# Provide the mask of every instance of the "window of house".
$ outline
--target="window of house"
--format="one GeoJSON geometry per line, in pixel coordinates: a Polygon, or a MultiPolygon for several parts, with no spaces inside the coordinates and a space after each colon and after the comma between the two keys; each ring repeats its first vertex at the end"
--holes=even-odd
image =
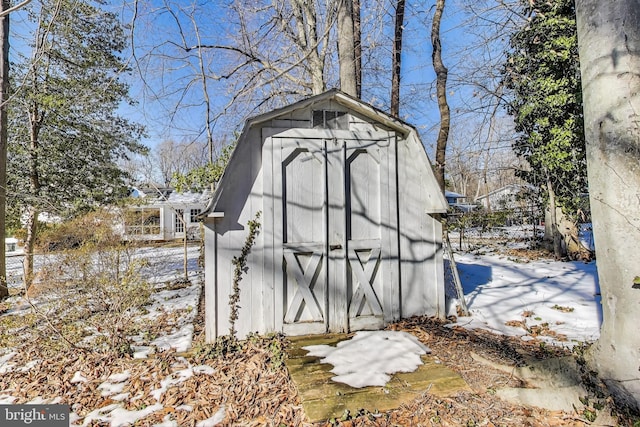
{"type": "Polygon", "coordinates": [[[160,208],[139,208],[137,209],[132,209],[127,211],[125,217],[125,233],[132,236],[139,235],[149,235],[160,234],[160,208]]]}
{"type": "Polygon", "coordinates": [[[184,210],[182,209],[176,209],[175,212],[175,232],[178,233],[182,233],[185,231],[184,222],[184,210]]]}
{"type": "Polygon", "coordinates": [[[190,222],[193,223],[198,222],[198,215],[200,215],[201,211],[201,209],[190,209],[190,222]]]}

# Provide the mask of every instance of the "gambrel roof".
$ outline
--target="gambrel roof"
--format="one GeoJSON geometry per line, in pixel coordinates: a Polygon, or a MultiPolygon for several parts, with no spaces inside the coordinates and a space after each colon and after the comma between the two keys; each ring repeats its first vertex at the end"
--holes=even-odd
{"type": "MultiPolygon", "coordinates": [[[[349,110],[385,129],[396,132],[404,139],[420,147],[418,158],[414,159],[414,167],[419,167],[423,171],[422,175],[424,180],[423,185],[433,189],[430,193],[429,201],[424,207],[425,213],[443,213],[447,211],[447,202],[439,188],[429,159],[415,127],[368,104],[336,89],[333,89],[323,93],[266,113],[247,119],[234,151],[209,205],[203,215],[215,216],[216,207],[225,192],[234,192],[234,184],[229,177],[229,171],[239,167],[245,159],[240,159],[237,154],[241,145],[258,143],[250,137],[250,129],[257,126],[264,125],[271,121],[291,117],[293,112],[306,109],[313,110],[314,105],[325,104],[329,101],[349,110]]],[[[294,128],[297,120],[290,119],[294,128]]]]}

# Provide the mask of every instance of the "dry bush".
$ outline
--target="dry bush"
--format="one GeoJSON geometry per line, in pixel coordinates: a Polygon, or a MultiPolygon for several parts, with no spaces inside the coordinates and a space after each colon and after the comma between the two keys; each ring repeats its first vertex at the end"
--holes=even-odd
{"type": "Polygon", "coordinates": [[[30,291],[30,296],[38,294],[45,303],[39,305],[38,310],[45,316],[50,327],[54,327],[60,335],[64,332],[63,343],[80,346],[102,346],[119,353],[132,353],[127,336],[135,332],[135,318],[143,306],[148,303],[153,287],[141,276],[141,269],[146,266],[148,260],[135,257],[132,245],[122,242],[114,227],[116,220],[112,214],[100,212],[89,214],[57,228],[54,233],[41,236],[42,247],[58,249],[46,257],[45,265],[39,270],[36,283],[33,287],[36,292],[30,291]],[[68,230],[71,234],[67,237],[62,230],[68,230]]]}

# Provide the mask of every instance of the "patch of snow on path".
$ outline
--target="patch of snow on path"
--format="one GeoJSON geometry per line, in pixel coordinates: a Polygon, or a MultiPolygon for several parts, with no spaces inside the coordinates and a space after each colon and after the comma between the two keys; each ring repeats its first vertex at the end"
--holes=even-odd
{"type": "Polygon", "coordinates": [[[335,367],[330,371],[337,375],[331,379],[337,382],[341,382],[356,388],[360,388],[368,386],[384,386],[390,379],[390,375],[399,372],[413,372],[423,363],[420,356],[432,352],[429,348],[423,344],[414,336],[406,332],[394,331],[359,331],[351,339],[338,343],[336,347],[325,345],[316,345],[302,348],[309,351],[308,355],[322,358],[320,363],[329,363],[335,367]]]}

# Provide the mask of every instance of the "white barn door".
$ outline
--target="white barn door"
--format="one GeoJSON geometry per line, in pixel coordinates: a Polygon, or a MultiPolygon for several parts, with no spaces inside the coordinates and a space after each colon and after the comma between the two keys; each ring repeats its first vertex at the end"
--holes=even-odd
{"type": "Polygon", "coordinates": [[[388,321],[399,318],[399,274],[397,192],[395,161],[395,139],[388,138],[376,140],[359,139],[345,140],[345,215],[347,259],[346,284],[348,307],[348,321],[350,330],[381,328],[388,321]]]}
{"type": "MultiPolygon", "coordinates": [[[[270,139],[272,162],[265,184],[273,188],[273,217],[264,219],[268,223],[273,220],[273,251],[275,327],[289,334],[305,334],[378,328],[388,321],[399,317],[399,273],[395,141],[388,133],[368,134],[334,131],[326,137],[313,138],[287,135],[294,132],[290,131],[270,139]]],[[[314,135],[325,132],[314,130],[314,135]]]]}
{"type": "Polygon", "coordinates": [[[297,335],[311,333],[322,333],[328,330],[327,305],[327,262],[326,243],[327,223],[325,142],[321,139],[310,139],[306,140],[279,138],[273,140],[273,175],[274,235],[275,307],[276,324],[282,321],[282,330],[286,333],[297,335]]]}

